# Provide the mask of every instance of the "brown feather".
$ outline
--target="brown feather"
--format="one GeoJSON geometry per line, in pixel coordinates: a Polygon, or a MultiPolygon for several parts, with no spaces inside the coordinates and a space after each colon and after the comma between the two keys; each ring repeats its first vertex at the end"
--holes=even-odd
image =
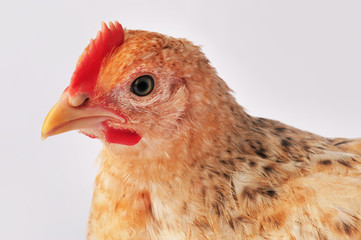
{"type": "Polygon", "coordinates": [[[96,182],[89,222],[88,240],[138,239],[190,239],[194,240],[219,239],[361,239],[361,140],[329,139],[291,127],[276,121],[249,116],[235,100],[225,82],[219,77],[199,48],[186,40],[173,38],[152,32],[125,30],[125,42],[103,61],[95,91],[94,103],[105,104],[110,108],[119,109],[129,118],[129,125],[142,134],[143,138],[137,145],[131,147],[105,143],[101,156],[102,160],[96,182]],[[157,84],[151,96],[141,99],[134,98],[128,90],[131,80],[143,73],[150,73],[156,77],[157,84]]]}

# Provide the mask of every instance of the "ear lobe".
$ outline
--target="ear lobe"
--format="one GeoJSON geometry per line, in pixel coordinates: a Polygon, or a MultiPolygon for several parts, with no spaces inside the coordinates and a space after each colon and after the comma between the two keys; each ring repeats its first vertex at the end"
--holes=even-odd
{"type": "Polygon", "coordinates": [[[186,81],[183,79],[177,79],[172,83],[170,87],[170,91],[172,95],[180,95],[187,96],[188,94],[188,90],[186,85],[186,81]]]}

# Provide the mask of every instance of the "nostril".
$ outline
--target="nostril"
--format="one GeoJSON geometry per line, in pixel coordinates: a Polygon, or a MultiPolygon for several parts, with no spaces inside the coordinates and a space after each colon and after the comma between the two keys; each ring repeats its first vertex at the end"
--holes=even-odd
{"type": "Polygon", "coordinates": [[[87,97],[84,101],[82,105],[87,105],[85,104],[89,101],[89,97],[87,97]]]}
{"type": "Polygon", "coordinates": [[[85,93],[81,93],[83,94],[79,94],[75,96],[69,96],[69,105],[71,105],[73,107],[80,107],[84,106],[88,103],[89,99],[89,95],[85,93]]]}

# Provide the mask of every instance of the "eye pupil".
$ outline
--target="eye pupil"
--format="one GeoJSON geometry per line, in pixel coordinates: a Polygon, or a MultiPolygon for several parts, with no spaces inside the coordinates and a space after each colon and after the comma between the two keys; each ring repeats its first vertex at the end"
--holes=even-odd
{"type": "Polygon", "coordinates": [[[131,91],[138,96],[145,96],[151,93],[154,87],[154,81],[152,77],[148,75],[143,75],[134,80],[131,86],[131,91]]]}
{"type": "Polygon", "coordinates": [[[138,91],[143,92],[145,92],[149,87],[149,86],[148,82],[144,81],[140,81],[137,86],[138,90],[138,91]]]}

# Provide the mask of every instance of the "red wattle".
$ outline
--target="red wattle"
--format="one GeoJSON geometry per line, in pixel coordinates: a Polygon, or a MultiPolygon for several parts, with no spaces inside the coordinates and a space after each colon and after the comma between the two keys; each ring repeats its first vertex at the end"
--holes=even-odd
{"type": "Polygon", "coordinates": [[[86,136],[91,138],[94,139],[97,137],[93,135],[87,133],[81,132],[82,134],[86,135],[86,136]]]}
{"type": "Polygon", "coordinates": [[[106,141],[110,143],[122,144],[124,145],[131,146],[136,144],[141,140],[141,136],[137,133],[133,131],[126,129],[117,129],[106,126],[106,128],[104,132],[105,134],[106,141]]]}

